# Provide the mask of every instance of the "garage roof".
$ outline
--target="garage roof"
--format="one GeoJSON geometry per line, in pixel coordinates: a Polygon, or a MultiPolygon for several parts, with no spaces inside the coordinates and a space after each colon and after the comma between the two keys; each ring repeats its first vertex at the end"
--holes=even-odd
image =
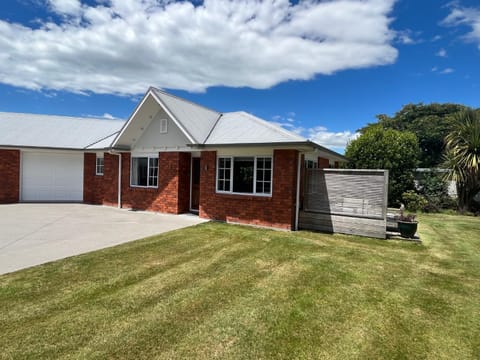
{"type": "Polygon", "coordinates": [[[102,149],[109,148],[116,135],[124,124],[125,120],[118,120],[90,118],[44,115],[33,114],[0,112],[0,146],[9,147],[28,147],[74,149],[82,150],[89,149],[102,149]]]}

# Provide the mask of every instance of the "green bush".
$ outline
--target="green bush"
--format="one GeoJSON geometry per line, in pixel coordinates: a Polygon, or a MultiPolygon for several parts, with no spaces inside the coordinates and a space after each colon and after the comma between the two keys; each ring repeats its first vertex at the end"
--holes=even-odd
{"type": "Polygon", "coordinates": [[[404,202],[405,206],[407,210],[415,212],[421,210],[422,210],[427,206],[428,202],[426,198],[422,195],[418,194],[414,191],[410,190],[405,192],[402,195],[402,199],[404,202]]]}

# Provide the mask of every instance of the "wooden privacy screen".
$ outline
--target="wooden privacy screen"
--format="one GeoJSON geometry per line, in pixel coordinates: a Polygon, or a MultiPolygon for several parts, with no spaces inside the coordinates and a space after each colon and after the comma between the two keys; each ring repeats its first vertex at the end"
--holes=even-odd
{"type": "Polygon", "coordinates": [[[388,192],[388,170],[358,170],[336,169],[307,169],[305,176],[303,211],[300,212],[299,227],[305,229],[352,234],[382,238],[386,237],[386,216],[388,192]]]}

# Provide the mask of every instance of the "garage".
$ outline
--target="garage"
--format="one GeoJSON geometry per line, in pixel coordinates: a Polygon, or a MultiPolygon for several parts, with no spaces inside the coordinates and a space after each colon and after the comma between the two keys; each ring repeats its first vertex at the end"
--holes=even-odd
{"type": "Polygon", "coordinates": [[[44,201],[55,202],[79,202],[83,201],[83,153],[69,152],[33,152],[23,151],[21,158],[22,167],[21,180],[21,200],[27,202],[31,202],[35,201],[40,202],[44,201]]]}

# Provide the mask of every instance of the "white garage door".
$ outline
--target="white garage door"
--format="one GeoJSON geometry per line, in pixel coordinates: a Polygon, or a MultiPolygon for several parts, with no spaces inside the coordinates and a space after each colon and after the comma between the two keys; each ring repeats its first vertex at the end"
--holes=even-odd
{"type": "Polygon", "coordinates": [[[83,153],[61,153],[39,152],[22,152],[22,188],[21,197],[23,201],[83,201],[83,153]]]}

